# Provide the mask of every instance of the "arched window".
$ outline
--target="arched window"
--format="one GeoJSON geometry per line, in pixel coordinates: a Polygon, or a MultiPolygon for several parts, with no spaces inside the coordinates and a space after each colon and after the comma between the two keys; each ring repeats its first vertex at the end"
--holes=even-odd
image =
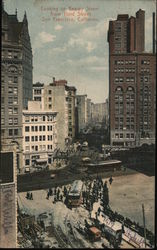
{"type": "Polygon", "coordinates": [[[13,73],[14,74],[18,72],[18,70],[16,66],[10,66],[8,70],[9,73],[13,73]]]}

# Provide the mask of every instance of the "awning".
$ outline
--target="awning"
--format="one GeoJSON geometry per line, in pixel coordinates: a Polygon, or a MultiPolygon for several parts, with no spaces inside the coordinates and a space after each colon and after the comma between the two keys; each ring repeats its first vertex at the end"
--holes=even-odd
{"type": "Polygon", "coordinates": [[[35,160],[38,164],[39,163],[47,162],[49,160],[47,159],[37,159],[35,160]]]}
{"type": "Polygon", "coordinates": [[[84,161],[90,161],[92,160],[88,157],[84,157],[83,159],[82,157],[82,161],[86,162],[84,161]]]}

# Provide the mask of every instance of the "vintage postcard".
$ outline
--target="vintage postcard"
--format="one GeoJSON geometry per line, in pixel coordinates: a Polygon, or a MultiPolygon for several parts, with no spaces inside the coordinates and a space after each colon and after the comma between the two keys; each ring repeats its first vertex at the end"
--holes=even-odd
{"type": "Polygon", "coordinates": [[[156,0],[7,0],[2,0],[1,5],[1,134],[0,203],[0,248],[9,248],[122,248],[126,249],[135,248],[155,248],[156,243],[155,230],[155,172],[156,108],[156,0]]]}

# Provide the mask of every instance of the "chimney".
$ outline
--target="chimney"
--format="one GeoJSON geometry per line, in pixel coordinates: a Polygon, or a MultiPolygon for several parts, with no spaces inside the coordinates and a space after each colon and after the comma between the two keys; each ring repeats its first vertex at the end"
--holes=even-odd
{"type": "Polygon", "coordinates": [[[53,83],[55,83],[55,77],[53,77],[53,83]]]}
{"type": "Polygon", "coordinates": [[[153,28],[152,26],[153,30],[152,32],[153,38],[152,36],[153,42],[152,40],[153,44],[153,52],[154,54],[156,50],[155,45],[155,12],[153,12],[152,15],[152,22],[153,28]]]}

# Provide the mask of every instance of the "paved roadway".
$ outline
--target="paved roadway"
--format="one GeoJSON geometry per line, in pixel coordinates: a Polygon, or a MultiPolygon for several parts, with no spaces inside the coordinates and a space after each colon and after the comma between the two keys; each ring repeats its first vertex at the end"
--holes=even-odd
{"type": "MultiPolygon", "coordinates": [[[[20,192],[32,191],[35,190],[46,189],[57,186],[60,186],[72,183],[74,180],[81,179],[90,177],[85,173],[74,173],[69,170],[69,167],[63,169],[56,172],[56,174],[53,170],[36,172],[22,175],[18,175],[17,180],[17,191],[20,192]],[[50,176],[53,173],[55,173],[55,177],[54,179],[51,179],[50,176]]],[[[136,171],[129,169],[127,169],[124,173],[123,171],[109,172],[99,173],[98,175],[104,178],[109,178],[112,174],[112,176],[125,175],[138,173],[136,171]]],[[[96,178],[97,174],[98,173],[94,173],[90,174],[90,176],[91,180],[92,179],[96,178]]]]}

